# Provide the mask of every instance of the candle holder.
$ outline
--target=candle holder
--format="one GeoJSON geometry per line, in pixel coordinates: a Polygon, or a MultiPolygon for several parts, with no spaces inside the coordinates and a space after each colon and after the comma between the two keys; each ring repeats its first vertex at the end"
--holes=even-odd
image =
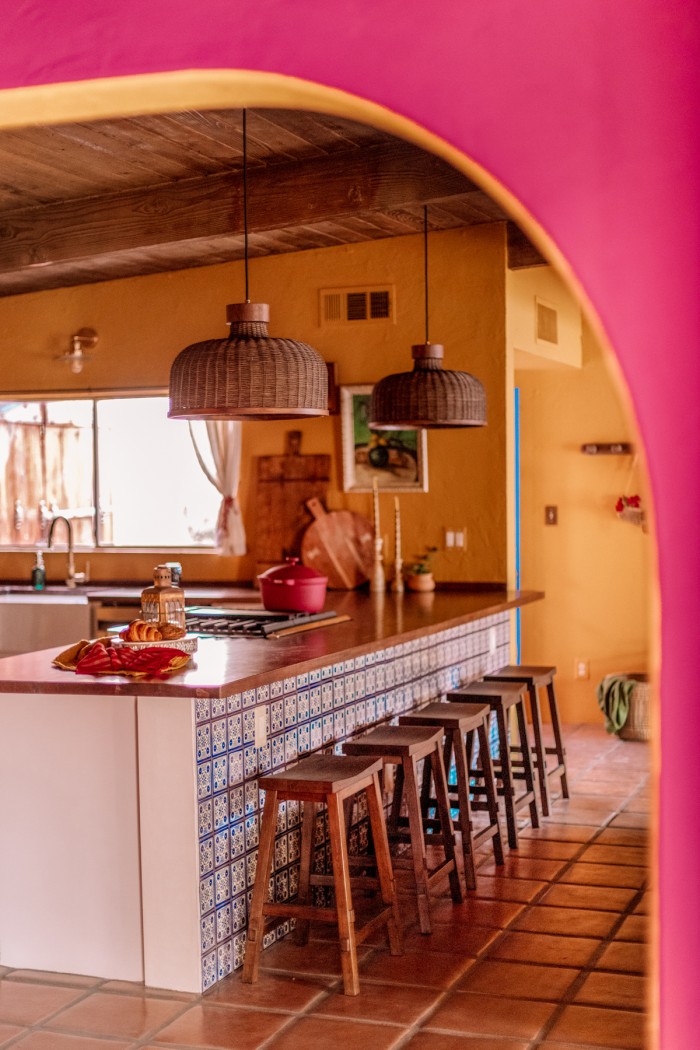
{"type": "Polygon", "coordinates": [[[386,582],[383,558],[383,547],[384,543],[383,538],[379,536],[375,536],[374,545],[374,560],[373,571],[370,583],[370,591],[375,593],[378,592],[384,592],[386,588],[386,582]]]}
{"type": "Polygon", "coordinates": [[[400,555],[395,558],[394,565],[395,572],[391,587],[392,592],[401,594],[404,593],[405,587],[402,571],[403,560],[400,555]]]}

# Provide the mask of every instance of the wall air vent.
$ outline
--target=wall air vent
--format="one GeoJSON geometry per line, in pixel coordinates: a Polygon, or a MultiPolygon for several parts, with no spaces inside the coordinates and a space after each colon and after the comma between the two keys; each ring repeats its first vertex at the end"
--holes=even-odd
{"type": "Polygon", "coordinates": [[[320,325],[341,324],[355,325],[360,322],[394,321],[394,287],[324,289],[320,290],[320,325]]]}
{"type": "Polygon", "coordinates": [[[554,344],[558,344],[558,314],[555,307],[535,297],[536,319],[536,339],[554,344]]]}

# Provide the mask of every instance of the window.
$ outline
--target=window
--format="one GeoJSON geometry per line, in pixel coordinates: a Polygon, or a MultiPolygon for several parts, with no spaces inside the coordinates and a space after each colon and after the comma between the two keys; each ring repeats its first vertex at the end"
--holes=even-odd
{"type": "Polygon", "coordinates": [[[124,547],[214,547],[220,496],[202,472],[194,453],[188,426],[180,421],[167,420],[168,398],[149,397],[0,404],[0,546],[23,547],[45,542],[51,517],[59,513],[72,521],[75,546],[124,547]]]}

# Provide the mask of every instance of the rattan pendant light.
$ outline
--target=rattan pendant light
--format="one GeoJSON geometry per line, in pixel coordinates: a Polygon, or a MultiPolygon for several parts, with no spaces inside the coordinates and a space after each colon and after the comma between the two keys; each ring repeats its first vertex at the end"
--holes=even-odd
{"type": "Polygon", "coordinates": [[[479,380],[467,372],[442,369],[443,346],[429,342],[428,321],[428,293],[427,206],[424,213],[425,343],[412,346],[414,371],[392,374],[383,378],[373,387],[370,405],[369,424],[373,429],[396,430],[411,428],[435,429],[486,426],[486,398],[484,388],[479,380]]]}
{"type": "Polygon", "coordinates": [[[328,374],[326,364],[318,352],[309,345],[288,338],[273,338],[268,335],[269,305],[261,303],[251,303],[248,296],[247,148],[246,110],[243,114],[243,174],[245,302],[228,305],[226,311],[230,332],[228,338],[206,340],[186,347],[173,362],[170,375],[170,418],[216,420],[258,420],[289,419],[328,415],[328,374]]]}

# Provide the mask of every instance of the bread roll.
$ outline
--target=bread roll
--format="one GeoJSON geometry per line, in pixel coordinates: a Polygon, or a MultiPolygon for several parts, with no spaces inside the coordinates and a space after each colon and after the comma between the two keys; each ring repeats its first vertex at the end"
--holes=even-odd
{"type": "Polygon", "coordinates": [[[186,633],[185,629],[176,624],[168,622],[159,622],[157,626],[163,640],[175,640],[183,638],[186,633]]]}

